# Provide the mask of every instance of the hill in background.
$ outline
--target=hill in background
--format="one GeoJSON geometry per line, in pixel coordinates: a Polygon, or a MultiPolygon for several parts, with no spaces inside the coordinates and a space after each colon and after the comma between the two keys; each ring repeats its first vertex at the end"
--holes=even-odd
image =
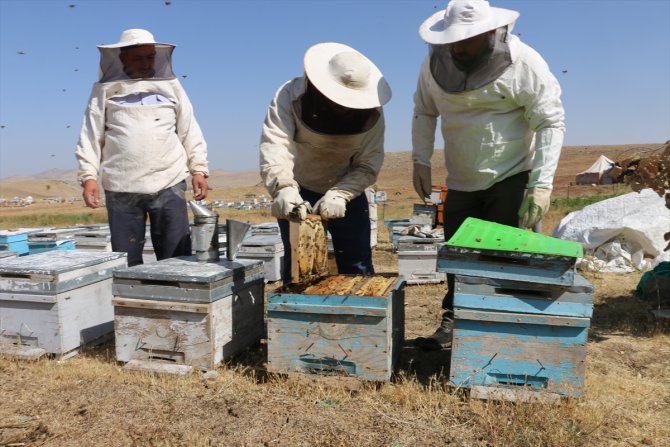
{"type": "MultiPolygon", "coordinates": [[[[65,170],[53,169],[30,176],[17,176],[0,179],[0,197],[6,198],[32,196],[37,200],[55,196],[67,199],[71,197],[80,197],[81,189],[76,180],[76,170],[65,170]]],[[[643,149],[658,147],[661,143],[652,144],[596,146],[572,146],[563,148],[554,184],[557,193],[575,180],[575,175],[591,166],[597,157],[602,154],[614,160],[643,149]]],[[[411,151],[403,152],[387,152],[377,183],[378,190],[385,190],[390,193],[413,194],[411,151]]],[[[232,172],[213,169],[208,180],[214,196],[219,196],[229,190],[247,189],[256,194],[264,192],[259,171],[232,172]]],[[[433,184],[443,183],[446,176],[443,158],[443,150],[435,150],[432,162],[433,170],[433,184]]]]}

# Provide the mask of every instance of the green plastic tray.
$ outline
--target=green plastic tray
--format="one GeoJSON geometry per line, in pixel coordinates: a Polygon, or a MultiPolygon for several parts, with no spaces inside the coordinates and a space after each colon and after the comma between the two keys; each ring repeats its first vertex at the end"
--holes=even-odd
{"type": "Polygon", "coordinates": [[[560,256],[578,258],[583,257],[583,246],[577,242],[563,240],[522,229],[508,226],[474,218],[467,218],[454,235],[445,244],[449,246],[482,250],[487,250],[539,254],[549,256],[560,256]]]}

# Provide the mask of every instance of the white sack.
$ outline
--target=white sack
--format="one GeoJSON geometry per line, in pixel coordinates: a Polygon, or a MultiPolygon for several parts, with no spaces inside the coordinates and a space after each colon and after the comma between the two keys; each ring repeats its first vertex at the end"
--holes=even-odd
{"type": "Polygon", "coordinates": [[[665,207],[665,201],[650,189],[645,189],[638,193],[631,193],[599,202],[569,214],[561,221],[554,231],[553,237],[580,242],[584,247],[586,253],[603,262],[582,263],[585,267],[602,271],[620,271],[647,270],[657,263],[644,260],[645,256],[655,258],[663,255],[663,251],[667,244],[663,236],[670,228],[670,210],[665,207]]]}

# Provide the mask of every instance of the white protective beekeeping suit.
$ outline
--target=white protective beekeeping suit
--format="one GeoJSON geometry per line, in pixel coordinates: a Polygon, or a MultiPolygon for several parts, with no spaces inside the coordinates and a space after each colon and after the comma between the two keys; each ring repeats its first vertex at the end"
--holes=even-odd
{"type": "MultiPolygon", "coordinates": [[[[323,195],[313,210],[326,219],[343,217],[347,203],[362,193],[375,182],[383,161],[384,120],[382,107],[391,97],[390,88],[379,70],[369,59],[350,47],[336,43],[323,43],[312,46],[305,55],[305,76],[293,79],[279,89],[270,105],[263,125],[260,147],[260,170],[263,181],[273,198],[273,216],[286,219],[289,213],[299,208],[300,216],[304,215],[304,205],[298,189],[303,188],[323,195]],[[305,123],[305,119],[324,115],[310,109],[310,102],[303,112],[303,101],[313,97],[313,92],[318,92],[325,100],[347,109],[365,111],[361,116],[360,129],[343,131],[315,130],[305,123]]],[[[338,116],[327,121],[334,129],[341,120],[338,116]]]]}
{"type": "Polygon", "coordinates": [[[302,122],[299,99],[305,91],[306,78],[296,78],[281,87],[271,104],[263,126],[260,149],[261,167],[261,174],[265,184],[271,194],[286,186],[300,186],[319,193],[324,193],[330,189],[337,189],[349,200],[357,196],[375,182],[383,161],[383,145],[384,121],[381,108],[372,115],[363,132],[352,135],[326,135],[313,131],[302,122]]]}
{"type": "Polygon", "coordinates": [[[561,150],[565,128],[560,86],[540,55],[509,33],[519,15],[516,11],[492,7],[484,0],[451,0],[444,11],[436,12],[421,25],[419,32],[423,40],[432,45],[430,54],[422,66],[414,98],[415,106],[412,131],[415,190],[426,198],[430,193],[430,161],[433,151],[437,118],[441,117],[441,129],[444,140],[445,162],[448,173],[446,184],[450,189],[467,192],[484,190],[518,173],[530,171],[526,192],[519,211],[520,226],[533,227],[548,210],[553,180],[561,150]],[[458,72],[448,58],[430,58],[446,50],[453,51],[449,46],[466,45],[469,39],[480,39],[495,31],[495,45],[479,66],[465,66],[465,72],[458,72]]]}
{"type": "Polygon", "coordinates": [[[429,56],[423,63],[414,99],[415,105],[412,134],[413,142],[413,162],[429,166],[433,152],[437,117],[441,118],[441,129],[444,140],[445,161],[448,173],[446,184],[451,189],[463,191],[483,190],[504,179],[527,170],[531,170],[528,187],[551,188],[564,136],[564,112],[560,98],[560,86],[544,61],[534,50],[524,44],[514,35],[508,35],[512,64],[501,76],[485,86],[472,90],[456,93],[445,92],[431,74],[429,56]]]}
{"type": "Polygon", "coordinates": [[[141,193],[154,193],[179,183],[189,175],[197,173],[208,175],[206,144],[187,95],[172,71],[171,56],[175,45],[154,42],[152,34],[142,30],[126,30],[118,44],[99,46],[100,54],[99,82],[94,84],[83,122],[76,154],[79,164],[78,180],[83,184],[87,179],[101,179],[103,188],[107,191],[141,193]],[[133,79],[124,72],[124,67],[119,56],[123,47],[152,44],[155,50],[154,71],[151,76],[133,79]],[[144,105],[137,106],[138,101],[144,105]]]}

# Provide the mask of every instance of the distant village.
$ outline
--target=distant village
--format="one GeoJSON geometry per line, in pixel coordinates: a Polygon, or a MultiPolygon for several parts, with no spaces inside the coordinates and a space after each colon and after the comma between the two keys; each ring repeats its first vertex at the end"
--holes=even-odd
{"type": "MultiPolygon", "coordinates": [[[[247,199],[240,201],[211,200],[211,202],[203,201],[203,204],[210,208],[233,208],[241,210],[251,210],[271,207],[272,201],[266,195],[261,195],[257,197],[253,194],[249,194],[247,199]]],[[[16,196],[11,198],[0,197],[0,207],[24,207],[34,204],[36,201],[32,196],[20,197],[16,196]]],[[[74,196],[65,198],[55,196],[53,197],[46,197],[39,200],[49,203],[72,203],[82,201],[81,197],[74,196]]]]}

